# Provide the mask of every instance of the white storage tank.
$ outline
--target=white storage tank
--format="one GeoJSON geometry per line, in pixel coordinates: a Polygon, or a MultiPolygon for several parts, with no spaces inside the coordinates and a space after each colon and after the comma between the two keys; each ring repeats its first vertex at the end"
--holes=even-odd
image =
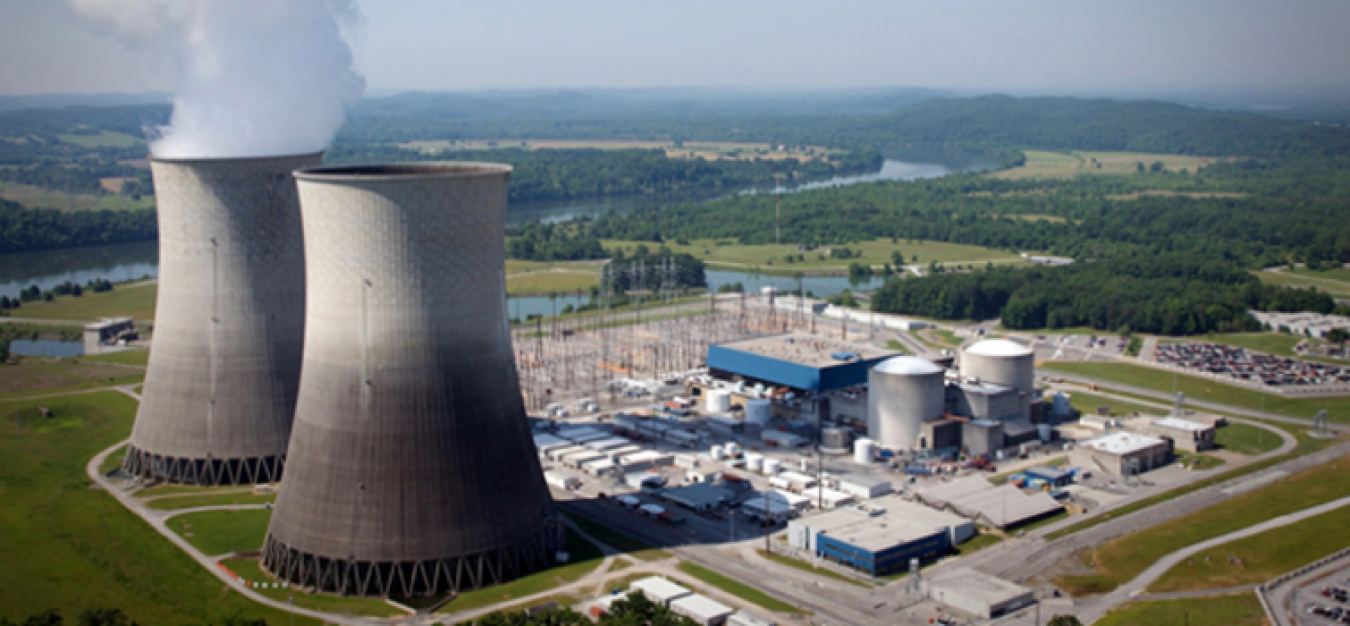
{"type": "Polygon", "coordinates": [[[1029,394],[1034,388],[1034,352],[1018,343],[1004,339],[986,339],[978,342],[963,350],[960,362],[960,373],[963,378],[976,378],[981,381],[1010,387],[1029,394]]]}
{"type": "Polygon", "coordinates": [[[729,411],[730,407],[730,391],[723,389],[714,389],[706,391],[705,395],[704,406],[705,412],[712,413],[721,413],[729,411]]]}
{"type": "Polygon", "coordinates": [[[724,451],[723,446],[719,445],[714,445],[710,447],[709,455],[711,459],[715,461],[719,461],[723,460],[724,456],[724,451]]]}
{"type": "Polygon", "coordinates": [[[764,456],[762,454],[750,452],[745,454],[746,468],[747,471],[756,472],[762,471],[763,467],[764,456]]]}
{"type": "Polygon", "coordinates": [[[769,457],[763,459],[763,473],[766,475],[775,475],[782,471],[782,465],[781,460],[769,457]]]}
{"type": "Polygon", "coordinates": [[[771,420],[771,410],[770,401],[766,399],[750,399],[745,404],[745,421],[763,426],[771,420]]]}
{"type": "Polygon", "coordinates": [[[862,464],[871,464],[875,455],[876,444],[873,440],[863,438],[855,441],[854,446],[854,462],[862,464]]]}
{"type": "Polygon", "coordinates": [[[727,457],[734,458],[738,456],[741,451],[739,445],[735,442],[728,442],[722,446],[727,457]]]}
{"type": "Polygon", "coordinates": [[[901,356],[885,360],[870,369],[868,379],[868,433],[883,447],[900,450],[916,449],[921,436],[923,422],[942,417],[945,410],[945,376],[942,368],[925,359],[908,356],[901,356]]]}

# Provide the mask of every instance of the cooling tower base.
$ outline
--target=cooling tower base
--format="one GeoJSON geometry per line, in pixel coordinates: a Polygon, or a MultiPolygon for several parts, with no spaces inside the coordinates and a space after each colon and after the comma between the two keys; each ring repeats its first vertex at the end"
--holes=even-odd
{"type": "Polygon", "coordinates": [[[167,482],[208,486],[223,485],[247,485],[280,482],[285,457],[270,456],[259,458],[237,459],[199,459],[175,457],[157,454],[129,445],[123,464],[124,470],[131,475],[167,482]]]}
{"type": "Polygon", "coordinates": [[[530,540],[516,545],[464,557],[398,562],[375,562],[319,556],[289,548],[268,533],[262,555],[262,569],[280,580],[305,588],[346,596],[406,597],[468,591],[500,584],[543,569],[555,561],[555,555],[566,547],[561,524],[555,520],[546,524],[544,531],[530,540]]]}

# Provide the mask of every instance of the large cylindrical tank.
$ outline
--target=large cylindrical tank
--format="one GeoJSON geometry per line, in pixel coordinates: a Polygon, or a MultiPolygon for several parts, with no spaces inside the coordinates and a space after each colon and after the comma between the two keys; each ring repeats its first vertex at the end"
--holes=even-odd
{"type": "Polygon", "coordinates": [[[470,163],[425,163],[316,168],[297,172],[307,254],[307,315],[303,370],[284,486],[276,503],[263,550],[263,568],[290,584],[350,595],[407,595],[467,590],[497,584],[548,566],[561,546],[561,529],[533,445],[520,391],[505,310],[503,238],[509,166],[470,163]]]}
{"type": "Polygon", "coordinates": [[[781,472],[782,468],[782,462],[778,459],[770,457],[765,457],[762,466],[764,475],[775,475],[781,472]]]}
{"type": "Polygon", "coordinates": [[[281,478],[300,377],[305,317],[305,259],[301,217],[292,170],[320,163],[321,154],[261,158],[168,160],[152,159],[159,226],[159,273],[153,349],[148,363],[143,394],[124,464],[128,473],[154,479],[208,485],[274,482],[281,478]]]}
{"type": "Polygon", "coordinates": [[[872,439],[857,439],[854,443],[854,462],[861,464],[868,464],[872,463],[875,456],[876,444],[872,439]]]}
{"type": "Polygon", "coordinates": [[[727,412],[730,408],[730,391],[723,389],[712,389],[705,392],[705,400],[704,411],[712,413],[722,413],[727,412]]]}
{"type": "Polygon", "coordinates": [[[764,455],[752,452],[745,455],[746,469],[747,471],[756,472],[762,471],[763,467],[764,455]]]}
{"type": "Polygon", "coordinates": [[[1021,392],[1030,393],[1034,388],[1034,352],[1020,344],[1004,339],[990,339],[980,341],[964,349],[960,361],[960,373],[963,378],[977,378],[981,381],[1011,387],[1021,392]]]}
{"type": "Polygon", "coordinates": [[[745,412],[745,421],[756,424],[763,426],[771,420],[771,408],[770,401],[766,399],[751,399],[746,402],[744,406],[745,412]]]}
{"type": "Polygon", "coordinates": [[[900,356],[882,361],[868,372],[868,435],[882,447],[899,450],[915,449],[922,434],[922,422],[942,417],[945,409],[944,370],[930,361],[916,357],[900,356]]]}

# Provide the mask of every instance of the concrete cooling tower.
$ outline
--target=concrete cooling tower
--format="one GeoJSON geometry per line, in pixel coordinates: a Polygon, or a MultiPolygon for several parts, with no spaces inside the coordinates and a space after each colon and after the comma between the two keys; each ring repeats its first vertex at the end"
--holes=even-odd
{"type": "Polygon", "coordinates": [[[305,267],[300,210],[292,171],[320,163],[321,154],[278,157],[206,160],[152,160],[159,224],[159,279],[153,343],[140,406],[123,466],[130,474],[169,481],[209,485],[263,483],[281,479],[300,375],[305,309],[305,267]]]}
{"type": "Polygon", "coordinates": [[[1030,393],[1034,388],[1034,353],[1026,347],[1005,339],[991,339],[980,341],[963,350],[960,362],[960,372],[962,377],[977,378],[981,381],[1011,387],[1021,392],[1030,393]]]}
{"type": "Polygon", "coordinates": [[[868,435],[882,447],[897,450],[916,449],[921,435],[923,422],[943,417],[945,406],[945,375],[943,369],[929,361],[917,357],[901,356],[885,360],[871,369],[868,378],[868,435]]]}
{"type": "Polygon", "coordinates": [[[307,254],[307,317],[302,378],[286,472],[263,551],[263,568],[291,584],[344,595],[408,595],[468,590],[500,583],[547,566],[561,547],[561,530],[534,448],[513,359],[504,294],[504,225],[509,166],[435,163],[318,168],[297,172],[307,254]]]}

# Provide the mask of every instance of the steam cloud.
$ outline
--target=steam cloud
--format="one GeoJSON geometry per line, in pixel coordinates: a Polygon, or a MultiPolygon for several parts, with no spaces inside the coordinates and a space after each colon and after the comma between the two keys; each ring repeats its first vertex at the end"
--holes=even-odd
{"type": "Polygon", "coordinates": [[[225,158],[307,153],[325,149],[343,122],[347,108],[358,102],[365,88],[364,79],[354,71],[351,51],[341,34],[341,26],[360,17],[351,0],[69,0],[79,15],[107,26],[130,44],[167,56],[173,65],[174,105],[170,125],[156,129],[150,152],[160,158],[225,158]]]}

